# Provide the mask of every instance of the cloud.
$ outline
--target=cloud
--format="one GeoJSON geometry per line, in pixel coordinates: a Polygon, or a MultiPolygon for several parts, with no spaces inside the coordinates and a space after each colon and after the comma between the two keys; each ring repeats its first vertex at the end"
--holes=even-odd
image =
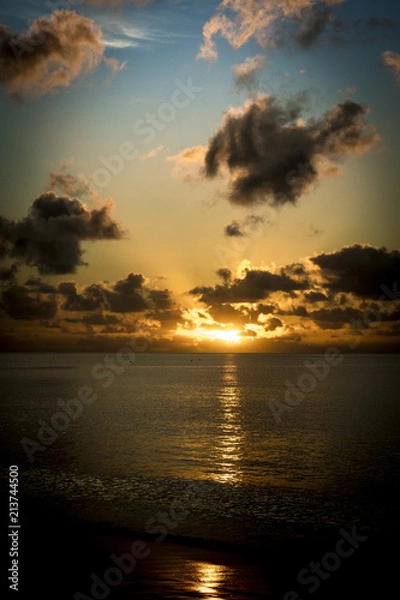
{"type": "MultiPolygon", "coordinates": [[[[290,327],[307,327],[314,331],[312,321],[319,329],[333,331],[347,327],[368,329],[376,336],[380,330],[374,326],[363,326],[365,312],[375,314],[371,322],[394,323],[400,319],[400,310],[394,305],[383,311],[382,283],[397,295],[397,283],[400,277],[400,251],[394,250],[389,252],[384,248],[356,244],[330,253],[325,253],[274,270],[254,267],[248,268],[235,278],[229,269],[220,269],[217,273],[222,282],[212,286],[198,286],[189,293],[207,306],[206,313],[216,321],[223,324],[247,325],[258,328],[259,336],[263,337],[263,332],[271,333],[280,327],[287,328],[280,318],[287,315],[291,318],[290,327]],[[371,298],[380,300],[372,304],[371,298]],[[270,303],[261,302],[268,298],[270,303]]],[[[209,323],[212,329],[216,323],[209,323]]]]}
{"type": "MultiPolygon", "coordinates": [[[[311,190],[322,178],[336,174],[340,169],[330,161],[339,161],[350,154],[366,152],[379,138],[374,127],[365,122],[369,109],[349,99],[336,104],[319,119],[312,119],[306,124],[300,117],[304,102],[303,98],[292,100],[282,106],[275,97],[263,95],[246,103],[242,108],[230,109],[224,117],[222,126],[209,141],[203,164],[203,175],[211,180],[221,173],[229,173],[227,197],[233,203],[247,206],[262,202],[268,202],[273,205],[295,203],[298,198],[311,190]]],[[[199,161],[203,153],[198,150],[202,145],[183,151],[176,159],[181,162],[193,156],[199,161]]]]}
{"type": "Polygon", "coordinates": [[[264,223],[264,217],[257,215],[248,215],[245,219],[240,222],[236,220],[232,221],[231,225],[226,226],[224,231],[226,236],[233,237],[254,236],[261,224],[264,223]]]}
{"type": "Polygon", "coordinates": [[[10,96],[17,98],[28,96],[40,96],[57,90],[62,87],[69,87],[71,83],[92,72],[104,61],[113,73],[123,67],[113,59],[105,59],[101,29],[91,20],[72,11],[55,10],[49,18],[37,18],[25,33],[15,33],[8,27],[0,25],[0,83],[5,86],[10,96]]]}
{"type": "Polygon", "coordinates": [[[111,284],[104,282],[97,282],[84,287],[81,293],[78,289],[76,282],[61,282],[59,285],[59,293],[64,296],[64,301],[62,307],[66,310],[75,312],[104,310],[117,313],[125,313],[142,312],[151,306],[143,294],[143,286],[146,280],[142,274],[137,274],[131,273],[125,278],[111,284]]]}
{"type": "Polygon", "coordinates": [[[13,285],[3,291],[0,306],[10,318],[17,320],[27,320],[29,321],[41,319],[52,319],[57,314],[57,299],[53,296],[44,296],[39,293],[32,295],[26,286],[17,285],[13,285]]]}
{"type": "Polygon", "coordinates": [[[80,321],[86,325],[93,326],[104,326],[117,325],[121,324],[121,320],[114,315],[109,314],[105,315],[101,312],[94,313],[88,314],[83,316],[80,321]]]}
{"type": "Polygon", "coordinates": [[[165,159],[169,162],[175,163],[172,172],[173,176],[182,179],[187,182],[189,182],[198,177],[198,169],[204,162],[205,156],[207,152],[207,146],[203,145],[198,145],[186,149],[175,155],[169,156],[165,159]]]}
{"type": "Polygon", "coordinates": [[[244,236],[240,223],[238,221],[234,220],[230,225],[226,226],[224,231],[226,236],[231,237],[240,237],[244,236]]]}
{"type": "Polygon", "coordinates": [[[254,90],[258,84],[258,71],[262,69],[266,63],[266,58],[262,55],[257,55],[252,57],[247,57],[243,63],[231,67],[234,77],[235,85],[240,89],[254,90]]]}
{"type": "Polygon", "coordinates": [[[12,221],[0,216],[0,243],[4,245],[6,256],[20,260],[31,266],[35,266],[41,274],[63,274],[75,272],[77,267],[85,264],[82,259],[83,253],[81,242],[87,240],[114,240],[121,239],[124,234],[119,223],[112,219],[110,215],[113,207],[112,201],[108,201],[102,207],[90,210],[78,199],[65,196],[59,197],[53,192],[47,192],[36,198],[30,208],[28,216],[18,221],[12,221]]]}
{"type": "Polygon", "coordinates": [[[396,250],[389,252],[383,247],[378,248],[370,245],[355,244],[330,253],[323,253],[310,259],[313,264],[318,266],[324,279],[324,287],[330,291],[337,292],[351,293],[360,297],[375,298],[381,295],[381,285],[391,286],[395,282],[400,281],[400,251],[396,250]]]}
{"type": "Polygon", "coordinates": [[[244,325],[247,321],[246,316],[239,310],[235,308],[229,304],[219,304],[211,307],[208,311],[210,315],[218,324],[233,325],[244,325]]]}
{"type": "Polygon", "coordinates": [[[308,302],[313,303],[324,301],[328,301],[328,297],[323,293],[318,291],[311,291],[307,293],[306,293],[304,297],[308,302]]]}
{"type": "Polygon", "coordinates": [[[156,310],[166,310],[170,309],[174,307],[174,303],[171,296],[171,292],[167,289],[161,290],[156,289],[149,292],[149,296],[153,305],[156,310]]]}
{"type": "Polygon", "coordinates": [[[299,16],[296,15],[296,31],[293,37],[302,47],[307,48],[311,47],[319,38],[326,28],[332,17],[332,10],[331,6],[323,5],[318,6],[316,4],[312,7],[306,7],[301,10],[299,16]]]}
{"type": "Polygon", "coordinates": [[[351,323],[363,323],[363,312],[357,309],[350,307],[343,308],[337,307],[328,309],[322,309],[309,313],[310,318],[317,323],[320,328],[325,329],[340,329],[351,323]]]}
{"type": "Polygon", "coordinates": [[[309,237],[315,237],[319,236],[324,233],[324,230],[320,229],[316,227],[312,224],[310,224],[309,231],[309,237]]]}
{"type": "Polygon", "coordinates": [[[329,38],[332,43],[337,46],[343,46],[353,42],[364,43],[370,43],[375,40],[378,35],[381,37],[388,37],[396,26],[395,22],[388,18],[364,17],[351,22],[346,22],[339,18],[332,19],[329,34],[329,38]]]}
{"type": "Polygon", "coordinates": [[[85,195],[93,201],[98,200],[98,194],[95,188],[92,186],[91,181],[82,174],[75,175],[67,172],[64,168],[62,171],[54,171],[50,172],[48,183],[48,190],[63,194],[72,197],[80,197],[85,195]]]}
{"type": "Polygon", "coordinates": [[[15,283],[16,281],[16,276],[18,269],[18,265],[15,263],[9,267],[0,268],[0,282],[7,283],[15,283]]]}
{"type": "Polygon", "coordinates": [[[343,89],[338,89],[337,93],[339,94],[337,95],[344,95],[348,96],[353,95],[356,93],[357,89],[355,85],[351,85],[343,89]]]}
{"type": "Polygon", "coordinates": [[[217,275],[224,281],[222,282],[227,283],[231,280],[232,276],[232,273],[230,269],[226,268],[220,268],[219,270],[218,268],[217,275]]]}
{"type": "Polygon", "coordinates": [[[38,278],[30,277],[24,284],[25,288],[29,288],[29,290],[37,293],[48,294],[58,294],[58,289],[54,286],[45,282],[38,278]]]}
{"type": "Polygon", "coordinates": [[[265,331],[272,332],[279,328],[283,327],[283,323],[282,322],[279,318],[275,317],[272,317],[268,319],[268,320],[264,325],[264,327],[265,331]]]}
{"type": "Polygon", "coordinates": [[[271,3],[264,0],[224,0],[218,5],[216,14],[203,26],[203,42],[199,50],[197,57],[213,63],[218,57],[215,41],[217,35],[227,40],[233,49],[237,50],[254,37],[262,48],[275,45],[275,34],[279,34],[283,22],[287,25],[288,21],[292,20],[295,27],[301,27],[297,34],[297,41],[305,46],[309,46],[317,39],[324,29],[330,18],[333,6],[340,4],[345,0],[275,0],[271,3]]]}
{"type": "Polygon", "coordinates": [[[147,285],[148,281],[143,274],[130,273],[126,277],[115,282],[96,282],[83,287],[79,290],[78,285],[72,281],[61,282],[58,287],[58,291],[63,297],[62,308],[67,311],[76,312],[94,312],[105,311],[111,313],[133,313],[146,312],[146,318],[162,321],[172,320],[181,317],[181,312],[173,300],[171,291],[167,289],[149,289],[147,285]]]}
{"type": "Polygon", "coordinates": [[[154,158],[164,149],[164,145],[159,145],[159,146],[150,150],[150,151],[143,155],[140,155],[139,158],[140,161],[145,161],[154,158]]]}
{"type": "Polygon", "coordinates": [[[200,302],[210,305],[224,303],[239,303],[254,302],[265,299],[272,293],[280,291],[285,292],[292,292],[296,290],[304,290],[309,288],[309,283],[307,278],[294,278],[287,274],[283,269],[276,273],[265,270],[257,269],[248,269],[242,278],[235,278],[222,285],[218,284],[214,287],[202,286],[191,289],[190,294],[199,297],[200,302]]]}
{"type": "Polygon", "coordinates": [[[381,56],[381,60],[383,65],[392,71],[397,81],[400,85],[400,54],[392,51],[385,51],[381,56]]]}

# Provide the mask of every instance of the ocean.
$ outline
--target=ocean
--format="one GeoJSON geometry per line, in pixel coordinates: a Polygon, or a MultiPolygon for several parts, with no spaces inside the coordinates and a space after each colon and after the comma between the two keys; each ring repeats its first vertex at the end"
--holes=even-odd
{"type": "Polygon", "coordinates": [[[294,539],[355,527],[366,535],[398,531],[399,437],[400,409],[399,399],[400,355],[157,354],[138,353],[119,362],[113,354],[2,354],[0,371],[2,456],[1,461],[1,484],[6,487],[9,465],[16,465],[26,513],[20,517],[28,528],[33,517],[31,507],[49,523],[69,523],[131,532],[158,542],[171,540],[195,545],[216,544],[245,549],[263,548],[270,539],[294,539]]]}

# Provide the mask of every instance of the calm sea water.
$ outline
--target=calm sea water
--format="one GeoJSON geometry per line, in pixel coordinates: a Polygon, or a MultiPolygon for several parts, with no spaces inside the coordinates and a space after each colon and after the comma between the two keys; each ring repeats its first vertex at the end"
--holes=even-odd
{"type": "Polygon", "coordinates": [[[104,354],[2,354],[0,364],[2,457],[1,470],[3,483],[9,464],[19,465],[21,489],[26,497],[54,508],[80,522],[97,523],[143,531],[147,523],[160,512],[170,513],[171,507],[184,506],[179,521],[168,524],[170,534],[254,545],[269,535],[293,535],[356,524],[366,530],[389,530],[398,525],[396,493],[399,481],[400,355],[345,355],[340,365],[332,366],[321,381],[304,378],[306,361],[316,362],[319,356],[222,354],[216,355],[164,355],[138,354],[133,362],[112,376],[104,354]],[[26,438],[39,443],[38,430],[43,423],[50,424],[60,409],[57,402],[75,400],[85,385],[92,389],[97,398],[74,419],[56,418],[59,430],[56,439],[41,450],[31,449],[34,462],[30,462],[20,440],[26,438]],[[284,403],[288,382],[298,388],[300,382],[313,388],[291,410],[283,410],[278,423],[271,408],[271,401],[284,403]],[[197,483],[196,501],[193,497],[193,483],[197,483]]]}

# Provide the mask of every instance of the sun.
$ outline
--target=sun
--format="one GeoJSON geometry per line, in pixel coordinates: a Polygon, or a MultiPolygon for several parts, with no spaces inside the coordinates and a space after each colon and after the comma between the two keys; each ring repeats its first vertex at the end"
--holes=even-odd
{"type": "Polygon", "coordinates": [[[223,341],[227,343],[237,343],[241,341],[240,335],[238,330],[212,330],[209,332],[211,339],[223,341]]]}
{"type": "Polygon", "coordinates": [[[187,334],[194,338],[206,340],[216,341],[220,341],[224,342],[228,344],[232,343],[234,344],[238,343],[242,340],[239,330],[223,329],[204,329],[200,327],[198,328],[187,332],[187,334]]]}

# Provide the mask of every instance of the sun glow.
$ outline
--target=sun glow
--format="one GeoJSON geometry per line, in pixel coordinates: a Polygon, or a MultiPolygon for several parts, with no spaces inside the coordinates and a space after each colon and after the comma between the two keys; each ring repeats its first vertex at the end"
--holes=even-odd
{"type": "Polygon", "coordinates": [[[203,340],[220,341],[224,342],[228,344],[231,343],[235,344],[240,342],[242,340],[239,330],[223,329],[204,329],[200,327],[195,329],[185,331],[185,334],[190,336],[190,337],[203,340]]]}

